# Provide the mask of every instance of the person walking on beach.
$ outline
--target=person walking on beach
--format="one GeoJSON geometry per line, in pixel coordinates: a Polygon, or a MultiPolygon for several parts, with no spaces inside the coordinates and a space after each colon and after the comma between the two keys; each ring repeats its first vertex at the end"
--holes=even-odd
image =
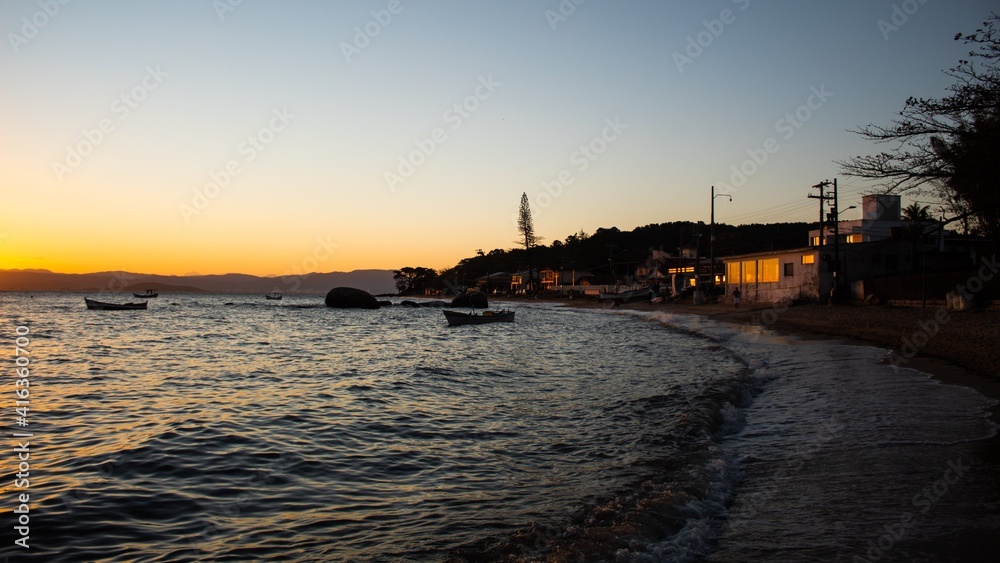
{"type": "Polygon", "coordinates": [[[740,304],[741,296],[741,292],[739,288],[737,287],[733,292],[733,298],[735,305],[736,308],[738,308],[740,304]]]}

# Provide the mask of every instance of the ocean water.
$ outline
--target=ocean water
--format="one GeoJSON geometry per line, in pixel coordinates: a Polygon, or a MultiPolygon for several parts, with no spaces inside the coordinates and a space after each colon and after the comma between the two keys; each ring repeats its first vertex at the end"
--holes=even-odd
{"type": "Polygon", "coordinates": [[[448,328],[439,309],[332,310],[322,306],[322,296],[287,296],[280,302],[258,296],[160,295],[146,311],[87,311],[81,294],[0,294],[0,329],[9,370],[16,368],[15,341],[27,326],[31,410],[17,414],[12,373],[0,385],[7,436],[0,491],[7,535],[0,553],[11,561],[593,561],[872,560],[871,540],[881,560],[920,560],[930,543],[993,524],[962,503],[972,495],[992,495],[996,473],[963,448],[996,432],[984,411],[992,403],[969,389],[939,384],[918,372],[877,364],[887,351],[828,342],[802,342],[691,317],[658,313],[641,315],[513,302],[517,323],[448,328]],[[15,545],[19,494],[30,493],[28,549],[15,545]],[[17,448],[28,441],[31,484],[19,482],[17,448]]]}

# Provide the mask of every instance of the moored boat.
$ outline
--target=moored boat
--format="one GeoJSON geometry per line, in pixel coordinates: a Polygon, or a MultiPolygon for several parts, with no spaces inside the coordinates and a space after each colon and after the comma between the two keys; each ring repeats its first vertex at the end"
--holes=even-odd
{"type": "Polygon", "coordinates": [[[485,311],[481,314],[444,310],[443,312],[450,326],[474,324],[483,324],[497,322],[513,322],[515,313],[511,311],[485,311]]]}
{"type": "Polygon", "coordinates": [[[605,292],[601,292],[599,295],[599,300],[604,301],[612,301],[616,303],[625,303],[636,300],[649,300],[652,295],[651,289],[647,288],[640,289],[615,293],[605,292]]]}
{"type": "Polygon", "coordinates": [[[84,297],[88,309],[95,310],[143,310],[147,309],[148,302],[126,303],[113,303],[100,301],[84,297]]]}
{"type": "Polygon", "coordinates": [[[276,292],[277,291],[265,295],[265,299],[270,300],[281,300],[283,296],[284,295],[280,292],[276,292]]]}
{"type": "Polygon", "coordinates": [[[148,289],[143,293],[133,293],[133,297],[144,298],[154,298],[158,297],[158,292],[154,289],[148,289]]]}

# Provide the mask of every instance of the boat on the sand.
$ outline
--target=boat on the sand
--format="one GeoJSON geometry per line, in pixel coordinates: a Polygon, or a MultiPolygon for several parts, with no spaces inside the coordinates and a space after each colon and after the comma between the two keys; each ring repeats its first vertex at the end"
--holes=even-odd
{"type": "Polygon", "coordinates": [[[644,300],[649,300],[653,294],[650,288],[643,288],[641,289],[614,293],[606,292],[601,292],[599,295],[599,301],[611,301],[619,304],[631,301],[644,300]]]}

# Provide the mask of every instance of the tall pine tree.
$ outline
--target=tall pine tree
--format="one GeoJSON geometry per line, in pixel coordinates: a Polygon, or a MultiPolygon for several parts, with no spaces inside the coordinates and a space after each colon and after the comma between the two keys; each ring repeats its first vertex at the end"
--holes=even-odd
{"type": "Polygon", "coordinates": [[[530,252],[532,247],[536,245],[538,241],[534,231],[533,223],[528,196],[522,192],[518,217],[517,227],[519,232],[522,236],[527,260],[528,272],[528,286],[527,290],[531,292],[535,286],[534,283],[534,271],[532,264],[530,252]]]}

